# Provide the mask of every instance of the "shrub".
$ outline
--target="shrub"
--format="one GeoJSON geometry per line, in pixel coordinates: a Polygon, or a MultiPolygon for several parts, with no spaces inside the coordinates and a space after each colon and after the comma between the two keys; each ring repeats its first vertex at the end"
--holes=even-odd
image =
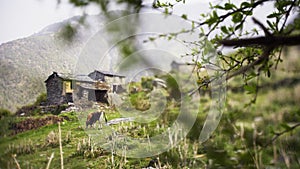
{"type": "Polygon", "coordinates": [[[67,105],[58,105],[54,107],[54,108],[50,113],[54,115],[58,115],[62,112],[60,111],[67,110],[65,109],[69,106],[67,105]]]}
{"type": "Polygon", "coordinates": [[[69,121],[77,121],[78,119],[78,118],[76,113],[72,111],[73,112],[68,112],[60,114],[59,113],[59,117],[61,117],[66,120],[69,121]]]}
{"type": "Polygon", "coordinates": [[[9,110],[1,108],[0,109],[0,119],[2,119],[11,115],[12,114],[9,110]]]}
{"type": "Polygon", "coordinates": [[[32,104],[27,105],[23,106],[17,110],[15,114],[19,116],[21,115],[25,116],[29,116],[41,114],[41,110],[40,105],[41,105],[45,104],[46,100],[46,95],[47,94],[43,93],[41,94],[37,97],[35,102],[32,104]]]}
{"type": "Polygon", "coordinates": [[[145,110],[149,109],[150,107],[150,105],[149,98],[145,92],[138,92],[140,93],[131,94],[130,97],[130,102],[135,108],[135,109],[144,111],[145,110]]]}
{"type": "Polygon", "coordinates": [[[153,79],[152,78],[142,77],[141,82],[141,87],[142,85],[143,89],[147,89],[152,90],[153,88],[153,79]]]}
{"type": "Polygon", "coordinates": [[[47,96],[46,93],[41,93],[37,98],[34,104],[35,105],[37,106],[45,104],[47,100],[47,96]]]}
{"type": "Polygon", "coordinates": [[[24,106],[18,109],[15,114],[18,116],[28,116],[40,114],[41,111],[39,107],[35,105],[28,105],[24,106]]]}
{"type": "Polygon", "coordinates": [[[28,139],[30,140],[26,140],[21,142],[17,144],[9,144],[6,150],[5,151],[6,154],[16,154],[20,155],[25,154],[30,154],[36,152],[37,147],[32,140],[28,139]]]}
{"type": "Polygon", "coordinates": [[[12,116],[12,114],[9,110],[1,108],[0,109],[0,125],[1,123],[0,128],[0,137],[6,136],[12,123],[13,123],[14,119],[12,116]]]}

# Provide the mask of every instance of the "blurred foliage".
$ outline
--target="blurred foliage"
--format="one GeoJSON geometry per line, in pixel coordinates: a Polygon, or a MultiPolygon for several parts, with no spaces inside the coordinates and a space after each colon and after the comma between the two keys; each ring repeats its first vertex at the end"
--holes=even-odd
{"type": "Polygon", "coordinates": [[[140,110],[144,111],[150,108],[150,104],[149,97],[146,92],[142,91],[137,93],[132,94],[128,97],[130,97],[130,103],[134,106],[136,110],[140,110]]]}
{"type": "MultiPolygon", "coordinates": [[[[181,34],[189,32],[193,32],[200,29],[199,39],[194,42],[187,42],[187,45],[193,45],[191,52],[187,52],[186,56],[201,56],[201,60],[194,60],[199,70],[206,64],[212,64],[217,67],[218,71],[213,76],[226,78],[228,80],[237,76],[242,77],[242,83],[248,94],[252,94],[253,98],[249,101],[249,105],[255,103],[261,76],[271,77],[272,73],[272,69],[278,67],[278,64],[282,62],[281,54],[283,50],[280,39],[291,38],[293,45],[299,45],[299,20],[300,0],[282,0],[278,1],[266,0],[245,0],[240,2],[231,2],[209,3],[210,7],[210,13],[200,13],[199,20],[191,20],[187,14],[182,14],[182,19],[191,23],[191,28],[184,31],[162,34],[157,37],[151,37],[152,41],[168,36],[169,40],[175,39],[181,34]],[[222,45],[228,40],[244,39],[250,38],[251,44],[238,43],[231,45],[237,49],[233,54],[222,54],[222,45]],[[256,19],[255,9],[266,5],[270,5],[274,6],[274,10],[269,13],[265,21],[260,21],[256,19]],[[251,29],[244,29],[244,25],[252,18],[254,22],[251,29]],[[257,39],[251,40],[252,36],[259,36],[268,43],[261,43],[257,39]],[[218,60],[216,64],[210,55],[214,54],[218,53],[218,60]],[[274,37],[278,38],[271,45],[267,40],[274,37]],[[209,40],[202,40],[203,35],[207,36],[209,40]],[[266,25],[261,23],[267,23],[266,25]]],[[[94,4],[98,4],[108,19],[108,21],[112,21],[119,17],[139,12],[141,8],[145,8],[162,9],[161,12],[167,15],[171,15],[175,6],[186,4],[184,0],[172,1],[155,1],[150,5],[141,0],[120,0],[116,1],[98,0],[89,0],[85,1],[77,0],[71,0],[70,3],[78,7],[84,7],[94,4]],[[126,12],[117,13],[109,12],[114,9],[110,6],[111,3],[127,6],[126,12]]],[[[127,23],[112,24],[108,29],[110,33],[114,43],[118,43],[118,48],[122,57],[128,57],[136,53],[140,49],[135,39],[131,38],[121,42],[118,38],[123,34],[132,35],[136,30],[137,20],[126,20],[127,23]]],[[[203,77],[198,77],[199,87],[206,88],[211,81],[203,77]]],[[[125,66],[129,67],[135,62],[127,63],[125,66]]],[[[70,30],[70,36],[74,30],[70,30]]],[[[142,59],[146,65],[147,61],[142,59]]],[[[286,44],[291,43],[287,40],[286,44]]]]}
{"type": "Polygon", "coordinates": [[[66,24],[63,28],[61,32],[61,36],[66,40],[70,42],[72,42],[74,38],[76,35],[77,30],[75,26],[73,26],[70,24],[66,24]]]}
{"type": "Polygon", "coordinates": [[[153,78],[149,77],[142,77],[141,80],[141,86],[145,89],[152,90],[153,88],[153,78]]]}

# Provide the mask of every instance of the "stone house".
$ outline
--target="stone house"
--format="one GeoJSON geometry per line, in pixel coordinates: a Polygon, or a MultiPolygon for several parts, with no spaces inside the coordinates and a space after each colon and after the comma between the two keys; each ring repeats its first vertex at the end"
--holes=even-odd
{"type": "Polygon", "coordinates": [[[92,72],[88,74],[89,75],[87,76],[96,81],[104,82],[110,85],[111,90],[113,93],[117,93],[122,92],[123,88],[122,85],[126,84],[125,83],[125,76],[123,75],[118,74],[106,71],[102,71],[96,70],[92,72]]]}
{"type": "Polygon", "coordinates": [[[79,99],[85,99],[91,101],[104,103],[108,103],[107,97],[107,93],[111,92],[112,93],[118,93],[124,90],[122,86],[125,84],[125,76],[105,71],[100,71],[96,70],[87,75],[79,75],[63,74],[54,72],[45,80],[47,92],[47,105],[57,105],[66,103],[73,102],[73,98],[75,97],[79,99]]]}

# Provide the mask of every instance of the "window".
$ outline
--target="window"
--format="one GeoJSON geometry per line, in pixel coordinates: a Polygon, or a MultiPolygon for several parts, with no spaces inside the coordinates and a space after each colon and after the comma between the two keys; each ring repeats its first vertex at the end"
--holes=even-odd
{"type": "Polygon", "coordinates": [[[73,92],[72,81],[64,81],[65,91],[65,93],[72,93],[73,92]]]}

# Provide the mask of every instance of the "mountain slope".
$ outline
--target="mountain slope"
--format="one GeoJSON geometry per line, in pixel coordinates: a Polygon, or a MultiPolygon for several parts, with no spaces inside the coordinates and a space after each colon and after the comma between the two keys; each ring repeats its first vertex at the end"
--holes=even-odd
{"type": "Polygon", "coordinates": [[[15,111],[17,108],[29,103],[33,102],[37,95],[45,91],[44,81],[52,71],[65,72],[72,72],[76,63],[81,50],[88,39],[95,34],[103,22],[102,17],[98,15],[96,16],[88,16],[86,19],[86,25],[77,25],[77,33],[72,43],[66,42],[61,35],[62,30],[67,23],[76,24],[79,17],[74,17],[65,21],[48,26],[38,33],[26,38],[16,40],[0,45],[0,107],[15,111]]]}

